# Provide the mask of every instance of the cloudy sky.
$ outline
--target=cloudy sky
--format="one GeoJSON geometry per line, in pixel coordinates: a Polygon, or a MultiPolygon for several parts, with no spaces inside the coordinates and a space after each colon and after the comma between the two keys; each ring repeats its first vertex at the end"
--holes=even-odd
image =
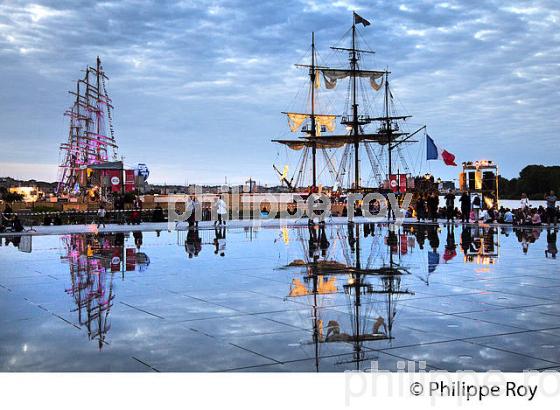
{"type": "MultiPolygon", "coordinates": [[[[439,145],[456,154],[458,161],[486,158],[497,160],[505,177],[514,177],[525,164],[558,164],[558,140],[560,132],[560,5],[557,0],[477,1],[288,0],[158,1],[123,0],[115,1],[4,1],[0,2],[0,175],[55,180],[59,158],[58,145],[67,138],[67,123],[62,114],[72,101],[68,92],[84,67],[99,55],[110,78],[108,87],[115,106],[114,119],[117,139],[127,164],[147,163],[151,171],[151,181],[172,183],[197,182],[242,182],[250,176],[266,183],[278,182],[270,164],[283,162],[277,148],[269,139],[285,135],[286,119],[279,113],[290,105],[305,74],[293,66],[308,52],[310,31],[316,31],[319,52],[328,56],[328,47],[338,41],[351,24],[352,9],[374,23],[360,32],[375,52],[376,68],[390,67],[395,95],[418,124],[428,124],[429,133],[439,145]]],[[[447,178],[456,178],[456,170],[432,163],[431,171],[447,178]]]]}

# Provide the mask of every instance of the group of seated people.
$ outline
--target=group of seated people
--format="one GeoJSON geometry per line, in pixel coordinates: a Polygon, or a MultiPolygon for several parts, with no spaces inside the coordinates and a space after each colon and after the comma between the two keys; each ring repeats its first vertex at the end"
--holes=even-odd
{"type": "MultiPolygon", "coordinates": [[[[483,209],[478,212],[478,220],[475,211],[471,209],[468,221],[491,223],[511,224],[515,226],[540,226],[547,221],[547,211],[542,205],[537,208],[521,208],[513,210],[509,208],[500,207],[500,208],[483,209]]],[[[447,218],[447,209],[444,207],[439,207],[437,213],[437,219],[443,219],[447,218]]],[[[454,219],[462,219],[462,214],[460,209],[455,206],[453,213],[454,219]]],[[[406,217],[416,217],[416,212],[411,206],[406,213],[406,217]]],[[[560,217],[560,209],[556,208],[557,213],[560,217]]]]}

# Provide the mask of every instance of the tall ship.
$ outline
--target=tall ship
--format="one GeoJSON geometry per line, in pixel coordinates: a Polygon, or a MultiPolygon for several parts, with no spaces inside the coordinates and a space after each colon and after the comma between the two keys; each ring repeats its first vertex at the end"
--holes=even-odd
{"type": "Polygon", "coordinates": [[[75,97],[73,103],[65,113],[69,120],[69,128],[67,141],[61,144],[60,149],[61,156],[57,189],[58,196],[69,195],[77,196],[84,193],[86,188],[87,168],[92,166],[117,160],[117,145],[112,120],[112,102],[107,91],[106,83],[108,79],[98,56],[95,67],[87,66],[83,78],[77,80],[75,90],[68,92],[75,97]]]}
{"type": "Polygon", "coordinates": [[[289,190],[315,192],[321,187],[336,192],[361,192],[412,188],[414,176],[420,175],[419,169],[410,165],[413,154],[407,154],[409,144],[419,141],[415,138],[426,132],[426,126],[414,126],[410,121],[411,116],[400,114],[399,106],[391,87],[389,70],[368,69],[368,61],[372,59],[375,53],[369,46],[358,28],[360,24],[364,27],[371,25],[368,21],[354,12],[352,26],[344,35],[340,46],[332,46],[330,59],[338,63],[323,64],[316,50],[315,35],[311,36],[310,62],[295,65],[308,70],[308,78],[306,82],[307,96],[304,106],[300,109],[285,111],[290,131],[302,133],[298,138],[279,138],[271,140],[286,148],[286,157],[291,157],[290,153],[299,152],[297,161],[290,171],[290,165],[272,165],[283,183],[289,190]],[[345,91],[343,97],[336,89],[345,91]]]}

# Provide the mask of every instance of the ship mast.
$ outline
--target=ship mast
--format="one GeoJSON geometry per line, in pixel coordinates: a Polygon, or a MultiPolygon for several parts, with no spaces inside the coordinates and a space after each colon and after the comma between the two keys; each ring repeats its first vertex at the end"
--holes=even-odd
{"type": "MultiPolygon", "coordinates": [[[[311,119],[311,126],[306,126],[301,130],[307,134],[297,140],[271,140],[285,145],[294,150],[303,150],[299,175],[307,164],[307,154],[311,150],[313,171],[312,190],[317,188],[317,165],[316,160],[317,148],[336,149],[345,146],[338,173],[328,157],[326,162],[330,173],[335,175],[336,187],[345,180],[347,162],[352,169],[350,157],[354,156],[354,178],[348,182],[352,191],[361,191],[368,188],[362,182],[360,167],[360,146],[364,145],[369,161],[374,171],[378,171],[381,162],[372,149],[372,144],[379,144],[383,150],[387,144],[388,166],[385,170],[388,180],[392,174],[393,149],[398,148],[397,155],[404,161],[400,152],[401,144],[417,142],[411,138],[425,128],[424,126],[411,133],[400,130],[399,121],[406,121],[410,116],[392,114],[392,97],[389,87],[389,71],[365,69],[358,64],[363,54],[375,54],[372,50],[359,48],[357,25],[370,26],[369,22],[354,12],[351,30],[351,47],[329,47],[332,49],[348,53],[349,63],[345,68],[321,66],[316,64],[314,35],[312,35],[312,52],[311,65],[296,65],[309,69],[311,88],[311,113],[287,113],[292,133],[296,131],[304,121],[311,119]],[[345,111],[340,122],[348,131],[343,134],[322,135],[323,130],[316,127],[325,124],[330,132],[334,131],[334,119],[337,115],[317,114],[315,104],[316,88],[319,73],[323,76],[326,89],[335,89],[338,80],[349,80],[347,100],[351,112],[345,111]],[[360,81],[367,80],[373,91],[380,91],[384,88],[384,102],[381,116],[376,117],[367,112],[368,107],[367,96],[359,96],[360,81]],[[364,128],[373,123],[379,124],[375,129],[364,131],[364,128]],[[360,97],[364,98],[365,103],[360,115],[360,97]]],[[[279,170],[274,168],[281,177],[281,181],[292,188],[298,184],[299,176],[294,185],[279,170]]],[[[379,180],[379,188],[384,181],[379,180]]]]}
{"type": "Polygon", "coordinates": [[[317,136],[316,130],[315,111],[315,83],[316,79],[315,58],[315,49],[314,32],[312,32],[311,57],[311,66],[309,72],[310,77],[311,97],[311,113],[310,117],[311,121],[311,137],[313,138],[312,143],[312,188],[311,192],[315,192],[317,188],[316,158],[317,148],[316,136],[317,136]]]}
{"type": "MultiPolygon", "coordinates": [[[[291,131],[294,132],[299,129],[304,133],[304,136],[290,140],[278,139],[273,139],[272,142],[283,144],[292,149],[298,150],[304,147],[304,149],[298,165],[298,176],[295,183],[293,183],[294,176],[290,179],[273,164],[273,167],[280,177],[282,183],[286,183],[289,189],[295,190],[300,180],[301,176],[308,165],[308,156],[310,151],[311,159],[312,177],[310,189],[311,192],[316,192],[318,187],[317,160],[317,150],[331,147],[321,136],[323,126],[331,132],[334,128],[336,115],[321,113],[317,113],[316,105],[317,89],[319,85],[318,71],[323,67],[317,66],[317,58],[315,45],[314,32],[312,32],[311,41],[311,64],[295,64],[297,67],[309,69],[310,104],[306,106],[305,112],[283,112],[288,118],[291,131]],[[307,121],[311,121],[303,126],[300,126],[307,121]]],[[[327,162],[331,159],[326,157],[327,162]]]]}
{"type": "Polygon", "coordinates": [[[77,81],[75,91],[68,92],[76,97],[73,106],[65,113],[69,118],[69,133],[68,142],[61,145],[61,149],[64,153],[64,158],[60,166],[60,173],[57,190],[58,195],[71,194],[77,195],[84,193],[83,174],[85,168],[91,165],[109,161],[109,150],[113,150],[113,158],[116,158],[117,146],[115,141],[111,115],[112,105],[106,89],[105,82],[108,78],[105,74],[99,57],[97,57],[95,67],[87,66],[83,77],[77,81]],[[107,127],[110,133],[107,136],[107,127]]]}
{"type": "MultiPolygon", "coordinates": [[[[392,149],[391,145],[392,129],[391,119],[389,115],[389,85],[388,76],[389,74],[387,70],[385,73],[385,90],[384,101],[385,123],[386,133],[387,137],[388,153],[388,176],[392,175],[392,149]]],[[[397,185],[399,182],[397,180],[397,185]]]]}
{"type": "Polygon", "coordinates": [[[357,192],[360,186],[359,165],[359,148],[360,142],[359,135],[358,111],[357,96],[357,81],[356,77],[357,65],[357,57],[355,40],[356,32],[355,20],[354,18],[352,28],[352,39],[351,60],[350,58],[351,68],[352,94],[352,109],[353,113],[352,124],[352,130],[354,137],[354,166],[355,170],[354,175],[354,188],[357,192]]]}

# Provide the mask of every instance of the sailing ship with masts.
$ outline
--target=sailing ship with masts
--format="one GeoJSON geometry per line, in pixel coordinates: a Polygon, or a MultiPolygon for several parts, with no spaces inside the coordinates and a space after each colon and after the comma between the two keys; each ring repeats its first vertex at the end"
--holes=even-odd
{"type": "Polygon", "coordinates": [[[86,167],[117,160],[117,147],[112,120],[112,103],[107,91],[106,82],[108,78],[105,73],[99,57],[97,58],[95,67],[88,66],[83,77],[76,81],[76,91],[69,91],[75,98],[72,106],[64,113],[69,119],[69,132],[67,142],[61,144],[60,151],[62,155],[57,188],[57,195],[79,195],[85,191],[87,178],[86,167]]]}
{"type": "Polygon", "coordinates": [[[332,192],[357,192],[407,189],[411,188],[413,177],[403,148],[417,141],[413,138],[427,128],[422,126],[409,131],[409,115],[399,115],[391,89],[389,69],[379,70],[367,69],[365,61],[374,54],[358,29],[358,25],[367,26],[371,23],[354,12],[352,25],[348,33],[351,39],[349,47],[331,46],[332,54],[346,53],[348,58],[343,66],[319,64],[315,43],[315,35],[312,33],[310,64],[296,64],[309,70],[307,112],[285,111],[291,132],[302,131],[300,138],[277,139],[273,141],[301,154],[294,173],[290,175],[287,165],[281,170],[274,164],[274,169],[279,174],[281,182],[293,191],[317,192],[320,186],[331,188],[332,192]],[[326,111],[320,97],[330,97],[321,91],[322,82],[327,91],[335,90],[343,80],[347,82],[345,106],[342,115],[326,111]],[[320,181],[326,169],[330,175],[330,182],[320,181]],[[305,174],[312,175],[306,187],[305,174]],[[343,128],[345,132],[336,132],[337,124],[343,128]],[[318,164],[321,155],[323,164],[318,164]]]}

